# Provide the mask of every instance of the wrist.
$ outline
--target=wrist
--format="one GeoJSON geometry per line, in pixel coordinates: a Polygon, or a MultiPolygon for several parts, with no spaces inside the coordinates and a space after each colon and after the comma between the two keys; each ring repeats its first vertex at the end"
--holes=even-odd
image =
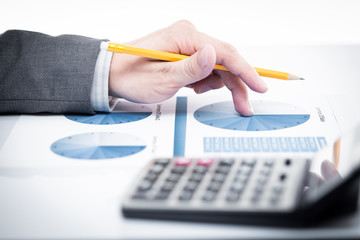
{"type": "Polygon", "coordinates": [[[128,98],[132,91],[134,91],[128,83],[131,78],[136,70],[136,62],[134,62],[134,56],[118,53],[113,53],[110,66],[109,77],[109,84],[108,82],[109,89],[109,93],[108,91],[109,96],[117,97],[122,98],[128,98]]]}
{"type": "Polygon", "coordinates": [[[108,83],[110,68],[110,64],[112,56],[112,53],[107,51],[107,42],[102,42],[100,46],[100,52],[99,52],[94,71],[93,84],[91,92],[91,103],[95,111],[110,112],[109,106],[108,97],[108,83]]]}

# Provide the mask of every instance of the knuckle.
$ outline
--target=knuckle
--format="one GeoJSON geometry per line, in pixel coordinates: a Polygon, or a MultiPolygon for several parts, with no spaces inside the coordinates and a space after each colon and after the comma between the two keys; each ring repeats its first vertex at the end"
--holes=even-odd
{"type": "Polygon", "coordinates": [[[255,71],[253,67],[248,64],[244,64],[241,70],[241,75],[242,77],[246,77],[251,74],[255,71]]]}
{"type": "Polygon", "coordinates": [[[189,20],[183,19],[178,21],[174,24],[174,25],[178,27],[189,28],[194,29],[195,27],[189,20]]]}
{"type": "Polygon", "coordinates": [[[238,53],[237,49],[232,45],[227,43],[224,43],[223,46],[224,53],[225,52],[230,55],[233,55],[238,53]]]}

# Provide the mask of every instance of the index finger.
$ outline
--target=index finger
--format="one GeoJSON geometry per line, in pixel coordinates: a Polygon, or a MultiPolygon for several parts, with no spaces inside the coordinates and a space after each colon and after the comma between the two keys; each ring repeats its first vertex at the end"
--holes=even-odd
{"type": "Polygon", "coordinates": [[[326,160],[324,160],[321,165],[321,172],[326,181],[334,178],[341,178],[341,176],[339,172],[338,172],[336,168],[330,161],[326,160]]]}
{"type": "Polygon", "coordinates": [[[232,74],[238,77],[252,90],[261,93],[267,92],[268,88],[266,84],[256,71],[239,53],[236,48],[229,44],[213,38],[206,35],[207,34],[202,34],[202,42],[209,43],[214,47],[216,54],[216,63],[224,65],[232,74]]]}
{"type": "Polygon", "coordinates": [[[266,84],[258,74],[254,68],[243,58],[233,46],[225,43],[222,43],[220,47],[214,46],[217,56],[217,63],[223,65],[234,75],[239,77],[251,90],[262,93],[266,92],[268,89],[266,84]]]}

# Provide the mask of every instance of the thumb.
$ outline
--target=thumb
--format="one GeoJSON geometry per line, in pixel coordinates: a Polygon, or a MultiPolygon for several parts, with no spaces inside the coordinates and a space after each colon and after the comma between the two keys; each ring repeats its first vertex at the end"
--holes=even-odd
{"type": "Polygon", "coordinates": [[[196,82],[205,78],[210,75],[214,68],[216,60],[216,56],[214,48],[210,45],[205,45],[202,49],[191,56],[183,60],[172,63],[174,71],[175,69],[173,79],[183,86],[196,82]]]}

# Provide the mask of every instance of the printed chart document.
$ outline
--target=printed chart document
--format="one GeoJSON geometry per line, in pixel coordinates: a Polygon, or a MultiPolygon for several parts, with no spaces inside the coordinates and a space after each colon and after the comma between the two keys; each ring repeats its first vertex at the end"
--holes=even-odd
{"type": "Polygon", "coordinates": [[[185,148],[183,149],[184,155],[195,156],[239,156],[284,155],[299,154],[311,157],[323,149],[329,144],[332,144],[340,134],[339,128],[333,113],[329,105],[325,99],[310,99],[307,97],[282,98],[269,100],[265,99],[255,99],[250,101],[254,109],[254,115],[250,117],[243,117],[236,113],[234,109],[232,100],[224,98],[210,98],[206,96],[193,96],[187,98],[188,100],[185,148]]]}
{"type": "Polygon", "coordinates": [[[172,99],[160,104],[136,104],[123,100],[119,100],[112,113],[100,113],[93,115],[21,115],[0,152],[0,158],[4,159],[1,163],[1,167],[72,167],[76,166],[87,167],[112,166],[131,167],[142,167],[152,155],[158,155],[171,156],[173,147],[171,140],[173,136],[175,103],[176,99],[172,99]]]}
{"type": "Polygon", "coordinates": [[[234,109],[233,103],[229,94],[210,94],[201,95],[177,96],[158,104],[138,104],[119,100],[113,112],[90,115],[22,115],[4,144],[0,152],[1,166],[6,167],[104,166],[141,167],[153,157],[166,157],[181,156],[198,157],[221,156],[226,157],[239,156],[284,155],[299,154],[312,156],[334,142],[339,135],[340,131],[333,113],[329,105],[325,99],[317,99],[306,97],[300,97],[272,99],[255,99],[251,100],[254,110],[254,115],[250,117],[240,116],[234,109]]]}

